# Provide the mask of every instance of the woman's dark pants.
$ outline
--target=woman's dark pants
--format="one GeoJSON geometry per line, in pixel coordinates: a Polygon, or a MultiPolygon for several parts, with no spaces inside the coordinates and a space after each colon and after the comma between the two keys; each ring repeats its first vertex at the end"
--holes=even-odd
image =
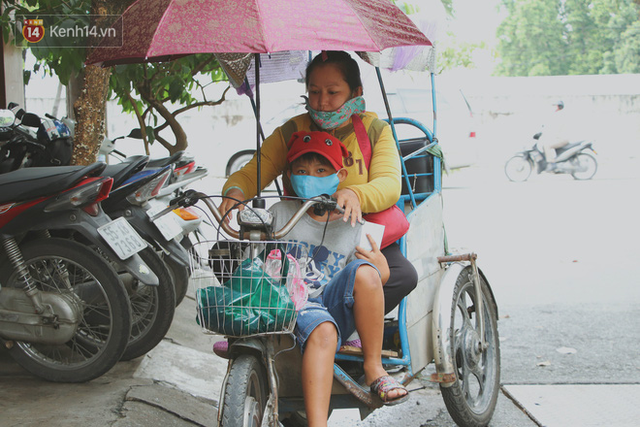
{"type": "Polygon", "coordinates": [[[401,252],[400,248],[398,243],[394,243],[389,246],[381,250],[387,260],[390,271],[390,276],[387,282],[383,287],[385,302],[385,314],[389,312],[399,304],[402,299],[407,295],[416,287],[418,278],[417,273],[414,267],[405,257],[401,252]]]}

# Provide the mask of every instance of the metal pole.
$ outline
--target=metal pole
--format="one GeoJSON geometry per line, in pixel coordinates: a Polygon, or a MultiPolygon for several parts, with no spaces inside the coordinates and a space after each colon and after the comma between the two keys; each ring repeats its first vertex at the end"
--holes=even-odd
{"type": "Polygon", "coordinates": [[[256,92],[256,106],[255,110],[256,120],[256,144],[257,166],[257,191],[256,198],[254,199],[252,204],[254,208],[265,208],[265,202],[261,197],[261,136],[260,113],[260,53],[255,53],[255,70],[256,92]]]}
{"type": "MultiPolygon", "coordinates": [[[[259,130],[258,130],[262,143],[266,138],[263,129],[261,125],[261,121],[258,117],[257,108],[256,102],[250,90],[248,94],[256,120],[259,130]]],[[[282,196],[283,193],[277,178],[274,182],[279,195],[282,196]]],[[[245,83],[248,88],[251,86],[247,78],[245,76],[245,83]]]]}
{"type": "Polygon", "coordinates": [[[394,121],[392,116],[391,111],[386,92],[379,67],[375,67],[376,72],[379,83],[381,89],[382,95],[387,113],[392,132],[401,161],[402,172],[404,176],[405,181],[409,194],[412,206],[415,209],[417,205],[415,199],[411,186],[404,161],[402,160],[402,156],[400,147],[395,127],[394,121]]]}

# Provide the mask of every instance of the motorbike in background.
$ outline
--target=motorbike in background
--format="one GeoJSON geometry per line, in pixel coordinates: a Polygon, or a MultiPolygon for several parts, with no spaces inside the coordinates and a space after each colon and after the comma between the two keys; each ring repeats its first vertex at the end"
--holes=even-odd
{"type": "MultiPolygon", "coordinates": [[[[509,159],[505,165],[505,173],[508,179],[513,182],[522,182],[527,180],[535,168],[538,174],[545,172],[556,174],[570,174],[575,180],[589,180],[594,176],[598,168],[598,164],[594,154],[597,154],[591,141],[585,141],[575,142],[556,149],[555,167],[551,169],[547,167],[549,163],[546,160],[542,146],[537,140],[532,147],[518,153],[509,159]]],[[[538,140],[541,134],[534,135],[534,139],[538,140]]]]}

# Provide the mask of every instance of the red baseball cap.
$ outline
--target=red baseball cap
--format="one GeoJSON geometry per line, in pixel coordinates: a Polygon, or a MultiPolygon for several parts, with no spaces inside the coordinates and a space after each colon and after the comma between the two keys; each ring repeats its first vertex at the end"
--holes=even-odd
{"type": "Polygon", "coordinates": [[[288,144],[289,149],[286,160],[290,163],[302,155],[306,153],[312,152],[320,154],[328,160],[336,170],[343,168],[343,157],[348,157],[348,151],[342,142],[327,132],[317,131],[298,131],[293,134],[288,144]]]}

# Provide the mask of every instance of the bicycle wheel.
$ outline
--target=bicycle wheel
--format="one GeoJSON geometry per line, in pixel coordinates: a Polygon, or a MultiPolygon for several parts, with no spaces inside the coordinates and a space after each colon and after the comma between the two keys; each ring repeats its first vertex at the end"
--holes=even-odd
{"type": "Polygon", "coordinates": [[[451,352],[455,370],[456,380],[453,384],[440,387],[447,409],[453,419],[461,427],[482,427],[488,425],[493,415],[499,393],[500,371],[500,355],[497,322],[497,309],[489,288],[482,275],[480,275],[484,325],[484,339],[487,347],[482,349],[478,316],[476,310],[476,297],[471,267],[466,267],[458,276],[454,290],[451,314],[452,322],[450,333],[451,352]]]}
{"type": "MultiPolygon", "coordinates": [[[[85,382],[101,376],[116,364],[126,347],[130,331],[130,308],[123,286],[114,270],[104,260],[81,244],[63,239],[50,238],[37,240],[26,243],[20,247],[26,267],[39,290],[62,295],[80,309],[75,333],[72,339],[61,345],[45,344],[16,341],[10,352],[15,361],[32,374],[47,380],[57,382],[85,382]]],[[[6,278],[2,285],[15,288],[22,287],[22,281],[6,259],[0,269],[0,277],[6,278]]]]}
{"type": "Polygon", "coordinates": [[[243,354],[233,360],[225,386],[222,408],[222,427],[260,427],[268,396],[267,391],[267,381],[265,369],[255,355],[243,354]]]}

